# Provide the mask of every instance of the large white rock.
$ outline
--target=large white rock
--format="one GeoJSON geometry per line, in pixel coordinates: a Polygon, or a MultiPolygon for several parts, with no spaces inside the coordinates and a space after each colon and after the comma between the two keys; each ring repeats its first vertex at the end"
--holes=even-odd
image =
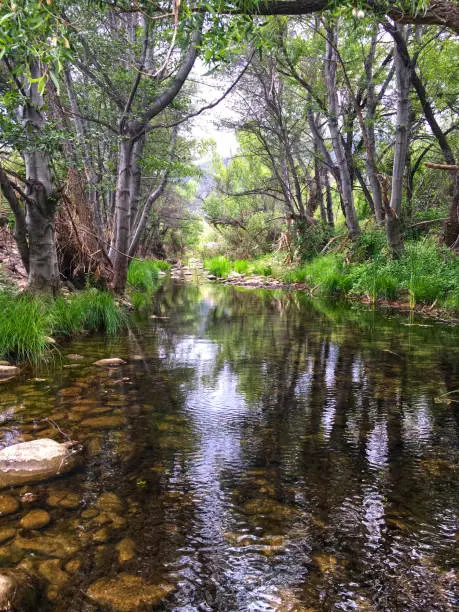
{"type": "Polygon", "coordinates": [[[24,572],[7,570],[2,570],[0,577],[0,610],[8,612],[31,612],[37,609],[37,588],[36,580],[24,572]]]}
{"type": "Polygon", "coordinates": [[[20,371],[18,367],[9,365],[0,365],[0,377],[10,377],[18,375],[20,371]]]}
{"type": "Polygon", "coordinates": [[[61,444],[51,439],[40,439],[10,446],[0,451],[0,488],[36,482],[51,478],[67,472],[74,468],[81,456],[81,446],[70,443],[61,444]]]}

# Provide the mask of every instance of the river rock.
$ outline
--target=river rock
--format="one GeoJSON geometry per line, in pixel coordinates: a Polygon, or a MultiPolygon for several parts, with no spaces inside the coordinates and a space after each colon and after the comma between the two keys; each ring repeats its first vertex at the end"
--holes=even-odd
{"type": "Polygon", "coordinates": [[[124,424],[125,420],[122,416],[114,415],[112,416],[102,416],[84,419],[80,423],[82,427],[90,427],[98,429],[108,429],[112,428],[119,427],[124,424]]]}
{"type": "Polygon", "coordinates": [[[65,566],[65,571],[71,574],[73,574],[79,571],[81,567],[81,560],[77,558],[74,558],[67,562],[65,566]]]}
{"type": "Polygon", "coordinates": [[[75,536],[58,533],[54,533],[50,535],[40,535],[30,538],[25,538],[18,535],[14,542],[16,547],[22,550],[60,559],[66,559],[75,555],[79,549],[79,542],[75,536]]]}
{"type": "Polygon", "coordinates": [[[18,367],[9,365],[0,365],[0,377],[7,378],[5,377],[10,377],[18,375],[20,371],[18,367]]]}
{"type": "Polygon", "coordinates": [[[59,507],[67,509],[75,509],[79,507],[80,503],[80,497],[76,493],[63,491],[51,491],[48,496],[46,501],[49,506],[55,507],[59,507]]]}
{"type": "Polygon", "coordinates": [[[93,583],[88,589],[87,593],[88,597],[99,605],[106,606],[117,612],[133,612],[146,607],[152,609],[161,603],[174,588],[172,585],[165,583],[154,585],[150,585],[142,578],[138,576],[126,573],[122,573],[113,578],[102,578],[93,583]]]}
{"type": "Polygon", "coordinates": [[[3,516],[14,513],[19,509],[19,503],[16,498],[9,495],[0,495],[0,516],[3,516]]]}
{"type": "Polygon", "coordinates": [[[123,508],[123,504],[119,497],[115,493],[111,492],[106,492],[101,495],[97,501],[97,505],[101,511],[106,512],[111,512],[118,513],[122,512],[123,508]]]}
{"type": "Polygon", "coordinates": [[[31,612],[37,609],[37,584],[36,580],[24,572],[20,571],[3,571],[0,575],[0,610],[3,612],[31,612]]]}
{"type": "Polygon", "coordinates": [[[0,451],[0,488],[42,481],[70,471],[78,464],[81,457],[81,446],[73,443],[61,444],[51,439],[43,438],[10,446],[0,451]]]}
{"type": "Polygon", "coordinates": [[[16,535],[16,531],[14,528],[4,527],[0,527],[0,544],[2,544],[7,541],[14,537],[16,535]]]}
{"type": "Polygon", "coordinates": [[[130,538],[124,538],[116,545],[116,549],[118,552],[119,562],[122,564],[127,562],[133,559],[135,555],[135,545],[134,541],[130,538]]]}
{"type": "Polygon", "coordinates": [[[92,364],[101,367],[113,367],[120,366],[126,363],[123,359],[119,358],[107,358],[96,361],[92,364]]]}
{"type": "Polygon", "coordinates": [[[31,530],[41,529],[49,524],[51,520],[51,517],[48,512],[42,509],[34,509],[29,512],[21,519],[20,524],[24,529],[31,530]]]}
{"type": "Polygon", "coordinates": [[[38,566],[38,573],[42,576],[48,581],[58,586],[62,586],[69,580],[70,576],[61,568],[61,559],[49,559],[40,562],[38,566]]]}

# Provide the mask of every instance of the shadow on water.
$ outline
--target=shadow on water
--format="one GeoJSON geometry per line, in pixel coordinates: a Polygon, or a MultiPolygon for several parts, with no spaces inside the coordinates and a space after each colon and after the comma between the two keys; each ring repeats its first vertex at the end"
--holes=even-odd
{"type": "Polygon", "coordinates": [[[40,609],[94,612],[98,610],[378,610],[454,610],[457,574],[457,484],[459,372],[458,328],[390,313],[384,315],[358,306],[311,301],[300,294],[263,291],[244,292],[230,287],[169,285],[158,291],[150,313],[138,318],[128,334],[112,339],[98,336],[78,338],[65,348],[65,355],[82,356],[2,386],[0,397],[0,446],[42,437],[63,440],[62,432],[86,445],[84,469],[56,480],[0,492],[0,566],[25,568],[41,577],[45,593],[40,609]],[[26,528],[23,518],[32,509],[46,509],[52,520],[41,529],[26,528]],[[119,355],[128,363],[118,369],[99,369],[91,364],[98,358],[119,355]]]}

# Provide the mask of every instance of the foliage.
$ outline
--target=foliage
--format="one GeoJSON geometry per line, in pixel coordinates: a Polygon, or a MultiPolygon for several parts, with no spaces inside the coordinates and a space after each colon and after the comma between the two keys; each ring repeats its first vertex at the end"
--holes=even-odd
{"type": "Polygon", "coordinates": [[[103,331],[109,334],[113,334],[126,324],[126,315],[116,302],[112,294],[91,288],[66,298],[62,297],[57,298],[52,305],[51,320],[52,333],[62,336],[70,336],[84,329],[91,332],[103,331]]]}
{"type": "Polygon", "coordinates": [[[235,273],[236,272],[242,274],[247,274],[249,270],[249,261],[244,259],[242,260],[236,260],[233,265],[235,273]]]}
{"type": "Polygon", "coordinates": [[[47,303],[27,295],[13,296],[8,293],[1,293],[0,298],[0,355],[2,359],[13,359],[20,362],[27,360],[36,363],[44,356],[51,346],[48,339],[51,332],[50,320],[47,303]]]}
{"type": "Polygon", "coordinates": [[[317,256],[323,248],[333,236],[334,230],[327,224],[320,222],[316,224],[305,223],[304,221],[297,221],[294,226],[294,230],[293,234],[294,238],[293,242],[299,254],[301,261],[308,261],[317,256]]]}

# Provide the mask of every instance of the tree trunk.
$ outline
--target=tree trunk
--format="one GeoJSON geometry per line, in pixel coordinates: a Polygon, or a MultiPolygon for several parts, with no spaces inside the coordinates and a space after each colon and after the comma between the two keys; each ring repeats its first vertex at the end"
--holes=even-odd
{"type": "Polygon", "coordinates": [[[351,176],[347,162],[342,140],[339,132],[338,115],[338,103],[336,79],[337,58],[336,47],[337,37],[335,28],[331,26],[327,26],[326,57],[326,79],[329,107],[329,121],[328,125],[340,177],[343,207],[349,234],[352,239],[356,238],[360,233],[360,227],[354,204],[351,176]]]}
{"type": "Polygon", "coordinates": [[[378,179],[378,171],[376,165],[376,149],[374,124],[377,105],[377,100],[375,92],[375,88],[373,70],[378,34],[376,30],[371,42],[370,52],[365,62],[365,67],[367,86],[367,109],[366,118],[367,144],[366,169],[372,195],[373,204],[376,221],[380,226],[384,221],[384,213],[383,209],[380,185],[378,179]]]}
{"type": "MultiPolygon", "coordinates": [[[[406,164],[409,141],[410,108],[409,95],[411,80],[411,69],[406,64],[398,45],[395,43],[394,54],[394,60],[397,88],[397,102],[396,125],[391,191],[390,202],[385,199],[386,217],[385,221],[388,244],[393,257],[398,258],[403,251],[403,241],[401,235],[401,222],[403,191],[403,182],[406,164]]],[[[406,26],[397,25],[393,29],[404,41],[406,38],[406,26]]]]}
{"type": "MultiPolygon", "coordinates": [[[[32,149],[23,153],[26,171],[26,221],[29,244],[29,278],[28,287],[33,292],[48,292],[55,293],[59,286],[59,281],[54,222],[57,202],[51,175],[48,153],[44,150],[32,149]]],[[[22,110],[22,117],[25,129],[30,134],[32,143],[37,140],[45,123],[43,97],[38,91],[37,84],[32,82],[28,90],[28,100],[22,110]]],[[[37,61],[31,65],[31,74],[33,78],[41,78],[42,72],[37,61]]]]}
{"type": "Polygon", "coordinates": [[[27,237],[27,226],[24,211],[14,190],[11,183],[3,169],[0,166],[0,188],[2,192],[9,204],[13,213],[15,221],[14,226],[14,236],[23,265],[27,272],[29,272],[29,247],[27,237]]]}
{"type": "Polygon", "coordinates": [[[128,254],[130,234],[131,202],[130,196],[131,194],[132,166],[137,162],[133,158],[133,153],[136,146],[131,137],[126,137],[121,141],[120,148],[120,154],[117,179],[116,192],[115,226],[112,244],[113,278],[112,287],[115,292],[120,294],[124,293],[127,275],[128,265],[128,254]]]}

